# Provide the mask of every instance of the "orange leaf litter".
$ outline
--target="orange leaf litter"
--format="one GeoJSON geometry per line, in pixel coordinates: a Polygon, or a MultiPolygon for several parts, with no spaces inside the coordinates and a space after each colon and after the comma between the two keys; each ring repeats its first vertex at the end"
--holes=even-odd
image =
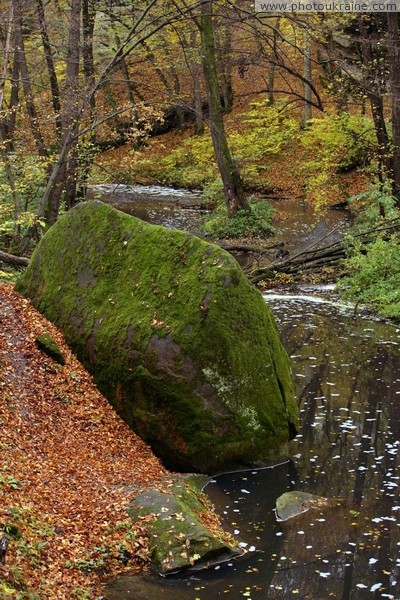
{"type": "Polygon", "coordinates": [[[84,589],[91,590],[87,597],[94,598],[101,596],[101,581],[125,570],[140,571],[146,563],[147,547],[139,524],[130,525],[125,509],[128,502],[140,489],[159,484],[167,473],[149,448],[118,416],[94,385],[92,379],[68,348],[60,332],[7,284],[0,284],[0,525],[2,529],[11,523],[18,526],[24,540],[11,540],[4,565],[0,565],[0,582],[12,582],[15,587],[18,576],[40,598],[78,598],[84,589]],[[35,338],[45,332],[49,333],[55,340],[65,356],[66,364],[62,367],[36,347],[35,338]],[[11,484],[14,479],[18,480],[15,489],[11,484]]]}

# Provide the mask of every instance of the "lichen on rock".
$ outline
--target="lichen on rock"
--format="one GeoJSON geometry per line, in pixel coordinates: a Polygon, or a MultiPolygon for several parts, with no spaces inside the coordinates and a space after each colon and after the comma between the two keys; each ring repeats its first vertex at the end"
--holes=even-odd
{"type": "Polygon", "coordinates": [[[187,471],[214,472],[235,467],[269,464],[285,455],[287,443],[297,427],[297,407],[293,397],[289,360],[282,346],[273,317],[258,291],[250,285],[234,258],[217,246],[183,232],[147,224],[97,201],[80,204],[61,218],[48,231],[36,249],[26,271],[17,283],[17,290],[32,299],[33,304],[63,331],[69,344],[86,367],[93,375],[98,386],[129,425],[147,441],[168,466],[187,471]]]}

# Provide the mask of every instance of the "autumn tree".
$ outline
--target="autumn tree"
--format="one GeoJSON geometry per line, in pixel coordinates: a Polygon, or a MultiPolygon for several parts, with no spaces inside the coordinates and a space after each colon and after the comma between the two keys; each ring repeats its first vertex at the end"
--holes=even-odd
{"type": "Polygon", "coordinates": [[[213,1],[208,1],[202,3],[200,24],[203,67],[209,107],[211,136],[216,160],[223,183],[224,193],[228,211],[228,216],[232,217],[240,210],[250,210],[250,206],[247,200],[239,171],[231,155],[224,126],[224,111],[221,102],[221,96],[217,72],[215,42],[213,19],[213,1]]]}
{"type": "Polygon", "coordinates": [[[363,99],[368,99],[370,112],[373,119],[377,144],[376,154],[378,169],[378,176],[381,186],[391,185],[393,194],[400,206],[400,79],[399,56],[400,49],[398,21],[398,13],[374,13],[342,16],[341,20],[335,22],[329,17],[321,17],[315,31],[322,51],[322,61],[326,75],[334,91],[339,97],[350,96],[364,108],[363,99]]]}

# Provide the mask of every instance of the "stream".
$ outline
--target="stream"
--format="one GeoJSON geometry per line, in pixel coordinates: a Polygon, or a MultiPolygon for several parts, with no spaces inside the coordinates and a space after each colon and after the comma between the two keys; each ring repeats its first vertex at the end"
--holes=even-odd
{"type": "MultiPolygon", "coordinates": [[[[309,286],[294,294],[272,292],[263,296],[273,312],[284,344],[292,360],[293,379],[301,415],[300,433],[292,443],[291,457],[285,463],[269,468],[222,474],[212,479],[205,489],[215,505],[224,526],[240,543],[245,551],[244,557],[202,572],[193,572],[166,578],[118,577],[106,590],[106,600],[182,600],[251,599],[286,600],[292,597],[311,600],[363,600],[379,598],[400,599],[400,473],[398,468],[400,443],[400,330],[393,324],[355,315],[352,307],[327,298],[326,289],[309,286]],[[274,509],[276,500],[282,493],[294,489],[341,500],[339,505],[325,511],[312,511],[283,523],[276,521],[274,509]]],[[[343,217],[337,214],[328,216],[330,221],[313,226],[310,214],[303,220],[304,207],[290,207],[284,222],[288,235],[302,246],[336,225],[343,217]]]]}

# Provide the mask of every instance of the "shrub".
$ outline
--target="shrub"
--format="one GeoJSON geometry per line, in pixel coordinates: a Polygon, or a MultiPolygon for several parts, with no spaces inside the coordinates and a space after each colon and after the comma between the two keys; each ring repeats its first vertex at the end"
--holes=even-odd
{"type": "Polygon", "coordinates": [[[375,144],[374,130],[371,119],[364,116],[353,116],[346,113],[328,114],[318,119],[311,119],[309,128],[302,135],[301,142],[308,156],[303,169],[307,198],[315,207],[320,208],[327,205],[333,198],[337,201],[344,197],[343,190],[340,185],[338,176],[340,172],[348,171],[368,161],[375,144]]]}
{"type": "Polygon", "coordinates": [[[215,163],[212,143],[209,131],[201,136],[193,136],[187,139],[177,148],[162,160],[160,178],[163,183],[179,185],[184,187],[193,188],[201,188],[207,183],[216,179],[218,175],[217,167],[215,163]]]}
{"type": "Polygon", "coordinates": [[[364,304],[376,310],[381,316],[400,319],[400,248],[398,235],[392,235],[389,240],[379,238],[371,244],[366,251],[359,247],[354,249],[353,254],[346,262],[346,268],[350,274],[342,279],[339,284],[344,299],[350,299],[364,304]]]}
{"type": "Polygon", "coordinates": [[[266,100],[257,102],[253,102],[250,109],[244,116],[243,120],[244,128],[240,133],[237,131],[229,134],[229,141],[234,155],[237,160],[247,163],[263,157],[280,154],[286,144],[292,140],[295,135],[299,130],[299,125],[297,121],[290,117],[287,107],[287,103],[283,100],[272,105],[266,100]]]}
{"type": "Polygon", "coordinates": [[[355,231],[362,231],[376,226],[385,219],[391,219],[399,217],[399,211],[396,206],[397,202],[396,198],[392,196],[390,190],[372,188],[369,191],[349,198],[348,202],[350,207],[355,214],[355,218],[353,227],[355,231]]]}
{"type": "Polygon", "coordinates": [[[227,209],[225,205],[219,206],[216,212],[206,218],[204,229],[206,233],[217,238],[228,238],[245,236],[248,237],[262,235],[270,235],[274,232],[271,222],[273,214],[273,209],[269,203],[260,201],[258,202],[251,202],[251,212],[244,210],[239,210],[234,217],[228,218],[227,213],[227,209]]]}

